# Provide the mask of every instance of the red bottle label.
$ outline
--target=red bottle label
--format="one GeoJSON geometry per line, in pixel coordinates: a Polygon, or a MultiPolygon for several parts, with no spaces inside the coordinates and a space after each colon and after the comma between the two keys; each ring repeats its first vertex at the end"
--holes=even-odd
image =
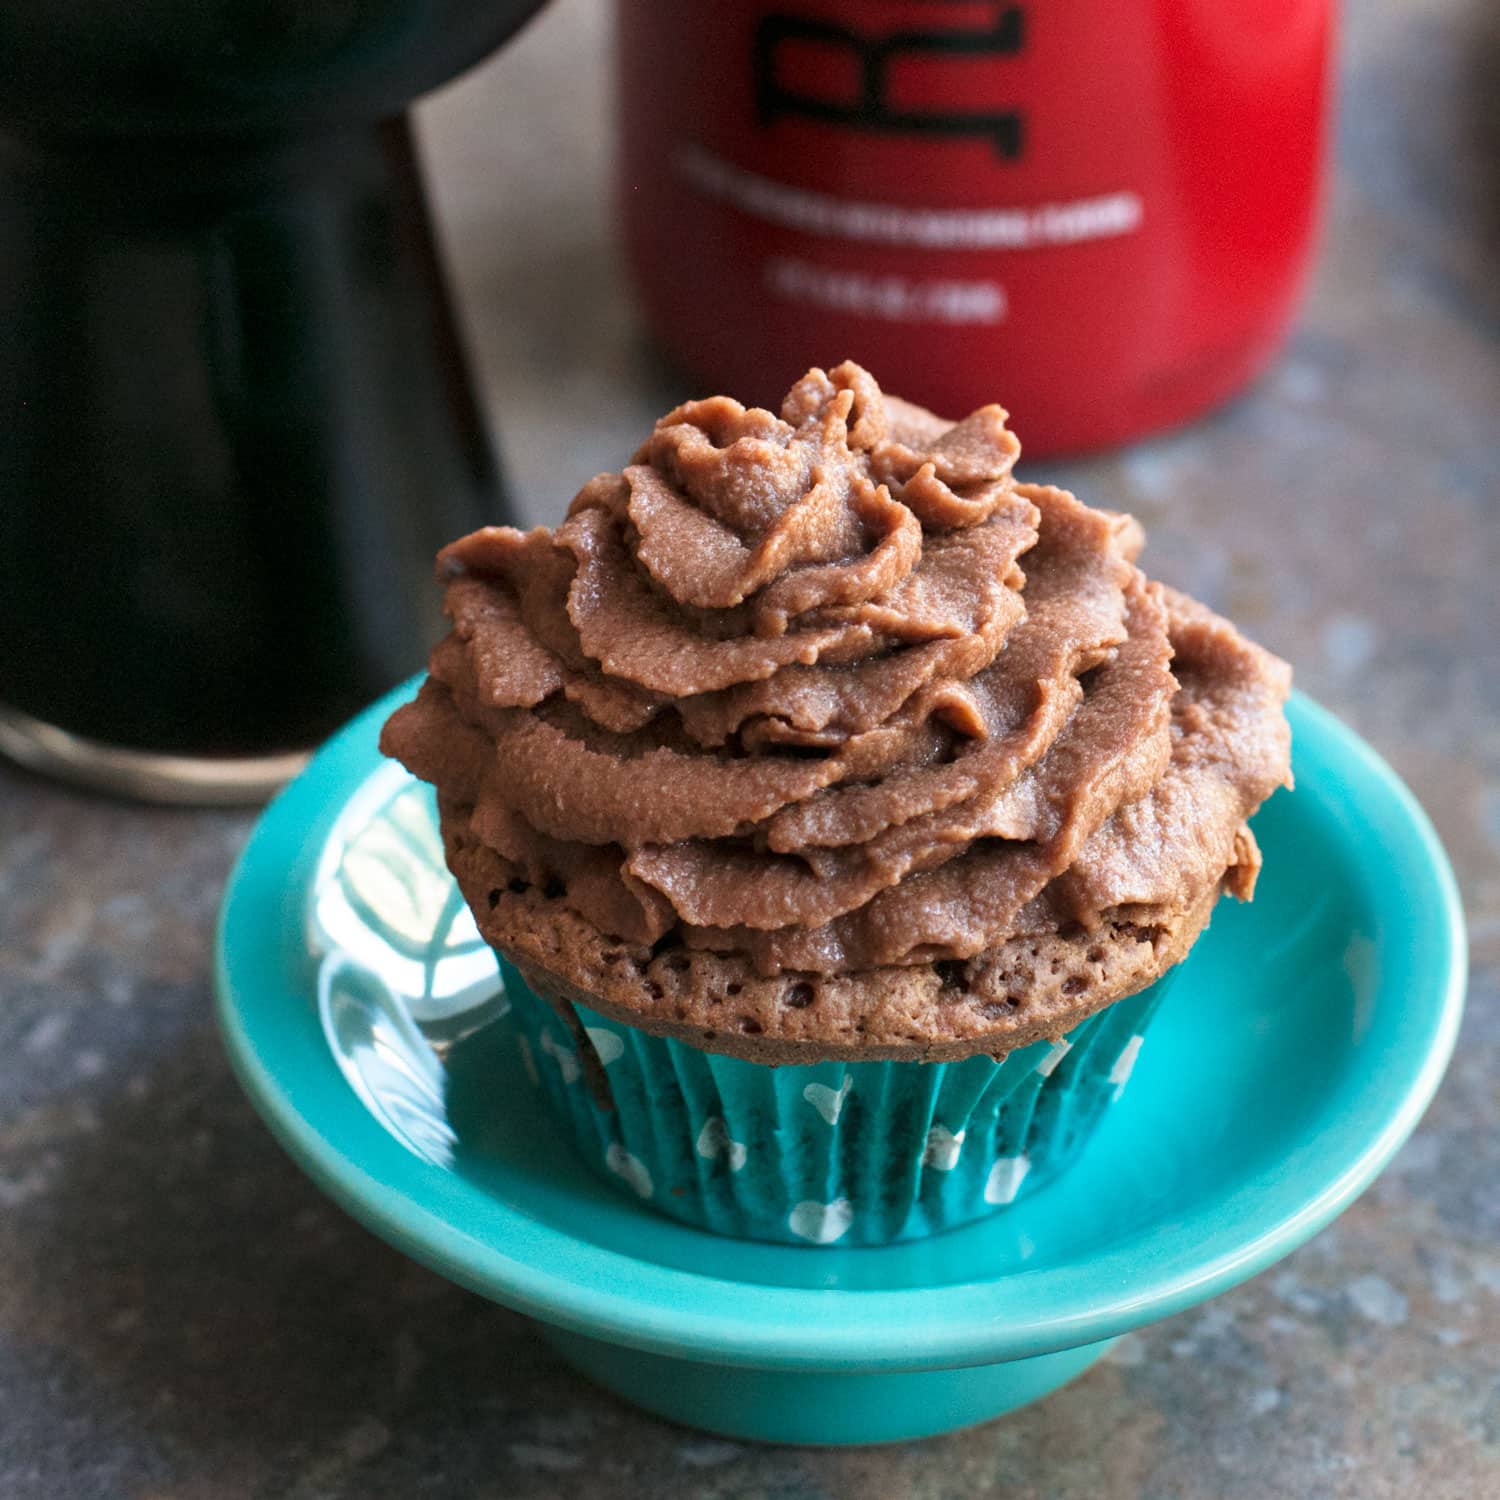
{"type": "Polygon", "coordinates": [[[657,336],[703,381],[763,401],[810,364],[856,357],[893,390],[952,414],[997,397],[1010,407],[1029,451],[1092,446],[1179,419],[1229,393],[1270,354],[1287,321],[1310,243],[1322,157],[1330,5],[1325,0],[785,0],[620,0],[621,190],[631,256],[657,336]]]}

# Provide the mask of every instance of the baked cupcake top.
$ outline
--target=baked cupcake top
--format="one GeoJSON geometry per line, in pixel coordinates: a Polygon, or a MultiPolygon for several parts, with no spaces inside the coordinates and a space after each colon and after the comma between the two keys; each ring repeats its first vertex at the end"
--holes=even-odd
{"type": "Polygon", "coordinates": [[[591,479],[557,529],[486,528],[450,545],[438,559],[453,629],[434,651],[422,692],[387,723],[381,746],[438,789],[448,859],[483,931],[549,999],[585,1003],[634,1025],[765,1062],[997,1053],[1068,1028],[1101,1005],[1144,986],[1188,950],[1222,889],[1248,898],[1260,860],[1245,820],[1289,773],[1288,668],[1201,606],[1147,579],[1134,563],[1143,536],[1132,518],[1087,507],[1063,490],[1013,481],[1018,445],[997,405],[954,424],[882,393],[868,373],[849,363],[799,380],[777,415],[720,397],[686,403],[663,418],[624,471],[591,479]]]}

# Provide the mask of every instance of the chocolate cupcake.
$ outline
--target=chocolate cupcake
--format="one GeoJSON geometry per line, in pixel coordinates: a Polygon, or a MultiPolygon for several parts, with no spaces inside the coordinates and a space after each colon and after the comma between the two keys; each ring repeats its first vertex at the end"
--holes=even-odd
{"type": "Polygon", "coordinates": [[[1203,929],[1221,892],[1250,898],[1260,859],[1246,819],[1289,774],[1288,668],[1200,605],[1147,579],[1134,563],[1143,537],[1135,521],[1012,477],[1019,446],[996,405],[954,424],[882,393],[867,372],[848,364],[799,380],[777,415],[721,397],[687,403],[662,419],[628,467],[585,484],[557,530],[487,528],[452,544],[438,559],[453,630],[435,650],[420,695],[387,723],[381,746],[437,789],[448,861],[484,935],[500,954],[519,1035],[557,1115],[600,1171],[668,1214],[724,1233],[802,1243],[880,1243],[932,1232],[1004,1206],[1066,1165],[1127,1079],[1167,976],[1203,929]]]}

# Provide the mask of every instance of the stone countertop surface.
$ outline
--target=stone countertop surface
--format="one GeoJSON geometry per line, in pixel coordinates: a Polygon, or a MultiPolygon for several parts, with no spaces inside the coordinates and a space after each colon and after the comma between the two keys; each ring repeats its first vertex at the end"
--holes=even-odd
{"type": "MultiPolygon", "coordinates": [[[[1046,1402],[975,1431],[905,1446],[849,1452],[760,1448],[703,1437],[642,1415],[563,1368],[528,1322],[457,1289],[379,1243],[328,1203],[281,1153],[233,1083],[210,1016],[209,951],[219,888],[252,820],[243,813],[173,812],[114,804],[0,768],[0,1497],[37,1500],[466,1496],[918,1500],[988,1496],[1232,1500],[1242,1496],[1467,1499],[1500,1494],[1500,546],[1500,12],[1487,0],[1354,0],[1346,7],[1339,151],[1322,263],[1288,352],[1247,397],[1184,432],[1049,472],[1094,502],[1135,510],[1149,527],[1151,570],[1220,607],[1296,665],[1301,687],[1351,721],[1407,776],[1440,828],[1465,890],[1475,957],[1468,1015],[1451,1074],[1424,1123],[1390,1170],[1333,1228],[1240,1290],[1126,1339],[1107,1360],[1046,1402]]],[[[582,479],[612,465],[683,391],[649,353],[610,247],[603,182],[608,129],[603,6],[560,0],[508,52],[425,107],[424,129],[439,208],[483,381],[527,518],[553,520],[582,479]]]]}

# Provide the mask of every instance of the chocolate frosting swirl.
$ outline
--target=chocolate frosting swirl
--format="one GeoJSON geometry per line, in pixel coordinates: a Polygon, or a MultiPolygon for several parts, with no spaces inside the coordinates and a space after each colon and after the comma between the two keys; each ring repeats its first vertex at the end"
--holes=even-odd
{"type": "MultiPolygon", "coordinates": [[[[1118,913],[1206,913],[1221,884],[1248,895],[1258,860],[1244,820],[1287,772],[1286,669],[1207,611],[1147,580],[1133,562],[1142,536],[1130,518],[1086,507],[1064,490],[1014,482],[1018,445],[997,405],[952,424],[882,393],[867,372],[849,363],[799,380],[777,415],[720,397],[685,403],[662,419],[627,468],[589,481],[556,531],[486,528],[452,544],[438,559],[453,631],[434,651],[421,695],[388,723],[382,746],[439,789],[455,869],[481,871],[499,940],[567,987],[565,944],[529,942],[546,912],[567,912],[566,928],[650,954],[678,945],[719,977],[809,976],[800,988],[921,965],[978,966],[1027,932],[1097,927],[1118,913]]],[[[817,1018],[745,1017],[748,1035],[808,1035],[817,1018]]],[[[678,1004],[678,1022],[702,1024],[694,1008],[678,1004]]],[[[647,982],[640,1003],[646,1012],[661,987],[647,982]]]]}

